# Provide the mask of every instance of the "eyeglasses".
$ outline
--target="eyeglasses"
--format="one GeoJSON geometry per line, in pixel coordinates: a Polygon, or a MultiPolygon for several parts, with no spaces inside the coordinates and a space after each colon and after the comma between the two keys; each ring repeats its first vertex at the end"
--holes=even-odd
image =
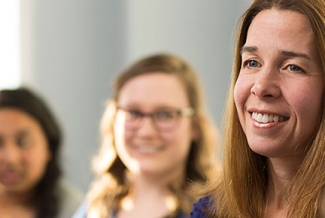
{"type": "Polygon", "coordinates": [[[118,109],[117,114],[117,121],[120,121],[124,123],[126,129],[129,130],[136,130],[140,128],[143,123],[144,117],[149,117],[150,119],[151,117],[154,122],[156,128],[161,131],[169,130],[173,128],[177,123],[180,117],[184,116],[185,117],[190,117],[194,115],[196,111],[191,107],[187,107],[189,108],[177,109],[161,109],[157,111],[150,113],[145,113],[135,109],[130,109],[116,108],[118,109]]]}

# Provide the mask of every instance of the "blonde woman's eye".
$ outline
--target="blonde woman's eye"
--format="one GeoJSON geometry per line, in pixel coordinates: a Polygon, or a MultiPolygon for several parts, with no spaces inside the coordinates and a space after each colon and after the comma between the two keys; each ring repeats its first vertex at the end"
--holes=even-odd
{"type": "Polygon", "coordinates": [[[159,120],[167,120],[174,119],[175,115],[176,114],[170,111],[159,111],[155,113],[155,117],[159,120]]]}
{"type": "Polygon", "coordinates": [[[132,121],[136,120],[143,116],[144,115],[140,112],[135,110],[128,110],[127,113],[127,117],[126,115],[127,120],[132,121]]]}

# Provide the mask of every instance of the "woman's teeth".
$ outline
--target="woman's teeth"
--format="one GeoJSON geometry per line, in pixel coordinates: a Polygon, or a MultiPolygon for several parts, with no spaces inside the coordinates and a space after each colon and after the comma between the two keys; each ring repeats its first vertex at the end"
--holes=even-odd
{"type": "Polygon", "coordinates": [[[280,122],[282,122],[288,120],[288,118],[286,117],[274,115],[264,114],[259,113],[255,112],[252,112],[252,118],[258,122],[263,123],[280,122]]]}
{"type": "Polygon", "coordinates": [[[148,146],[141,146],[137,147],[138,150],[142,152],[155,152],[160,150],[160,147],[148,146]]]}

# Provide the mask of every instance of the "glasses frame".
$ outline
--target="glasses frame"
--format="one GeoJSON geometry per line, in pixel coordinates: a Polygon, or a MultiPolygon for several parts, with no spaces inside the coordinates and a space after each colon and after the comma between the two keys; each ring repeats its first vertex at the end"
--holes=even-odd
{"type": "Polygon", "coordinates": [[[121,107],[117,107],[117,113],[120,111],[126,114],[131,113],[129,112],[135,111],[140,115],[137,121],[134,121],[138,123],[135,126],[131,127],[132,126],[127,126],[127,122],[125,119],[124,124],[126,129],[131,130],[133,131],[138,129],[142,126],[144,118],[147,117],[152,121],[156,129],[160,131],[164,131],[173,129],[176,125],[181,117],[191,117],[195,115],[195,111],[194,108],[190,107],[178,109],[172,108],[164,109],[167,111],[171,111],[176,113],[176,115],[175,119],[171,125],[172,126],[166,127],[162,127],[157,118],[159,110],[150,113],[146,113],[139,111],[141,110],[133,109],[126,109],[121,107]]]}

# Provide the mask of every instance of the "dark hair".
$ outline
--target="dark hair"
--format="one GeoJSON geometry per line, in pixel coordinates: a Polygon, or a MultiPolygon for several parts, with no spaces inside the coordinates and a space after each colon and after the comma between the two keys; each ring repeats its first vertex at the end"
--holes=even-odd
{"type": "Polygon", "coordinates": [[[48,163],[44,175],[35,188],[34,199],[38,206],[37,218],[52,218],[56,217],[59,208],[58,191],[58,181],[61,174],[61,170],[59,164],[59,149],[61,144],[62,136],[60,128],[54,116],[44,101],[29,89],[23,87],[21,88],[0,90],[0,109],[5,107],[18,109],[28,114],[38,121],[44,132],[46,137],[51,155],[51,159],[48,163]]]}

